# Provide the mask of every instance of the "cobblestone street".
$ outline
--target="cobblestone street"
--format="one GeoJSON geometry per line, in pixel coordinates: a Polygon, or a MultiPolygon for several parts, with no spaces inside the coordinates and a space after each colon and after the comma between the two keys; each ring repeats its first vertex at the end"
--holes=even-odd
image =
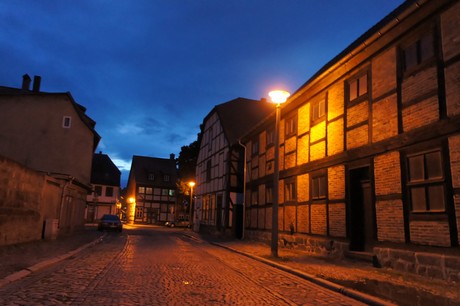
{"type": "Polygon", "coordinates": [[[361,305],[360,302],[254,260],[211,244],[181,235],[174,231],[143,229],[126,230],[122,235],[110,233],[101,242],[58,264],[41,272],[32,274],[20,280],[0,288],[0,305],[58,305],[62,304],[73,305],[218,305],[245,305],[361,305]]]}

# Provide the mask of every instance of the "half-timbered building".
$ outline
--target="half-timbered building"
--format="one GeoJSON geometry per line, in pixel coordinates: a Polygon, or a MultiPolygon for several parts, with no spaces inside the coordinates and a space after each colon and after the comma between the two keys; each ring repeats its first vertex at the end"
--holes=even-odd
{"type": "Polygon", "coordinates": [[[241,238],[243,225],[242,221],[243,215],[243,196],[244,186],[243,182],[244,168],[244,146],[240,145],[239,140],[244,133],[274,111],[274,107],[267,102],[242,98],[238,98],[215,106],[203,120],[203,134],[198,157],[196,171],[195,209],[192,222],[196,231],[199,224],[203,230],[224,232],[228,229],[233,228],[233,233],[241,238]],[[241,220],[237,225],[236,220],[241,220]]]}
{"type": "MultiPolygon", "coordinates": [[[[430,273],[426,265],[432,257],[417,257],[418,251],[443,255],[443,262],[458,262],[460,224],[460,2],[449,0],[431,0],[427,1],[406,1],[329,62],[293,94],[281,108],[280,145],[279,217],[280,243],[301,244],[309,251],[333,254],[360,252],[369,254],[381,264],[411,269],[420,273],[430,273]]],[[[248,174],[246,178],[246,235],[269,238],[272,227],[272,192],[274,149],[273,142],[274,116],[271,116],[244,137],[248,174]]],[[[449,267],[438,273],[449,274],[449,267]]]]}

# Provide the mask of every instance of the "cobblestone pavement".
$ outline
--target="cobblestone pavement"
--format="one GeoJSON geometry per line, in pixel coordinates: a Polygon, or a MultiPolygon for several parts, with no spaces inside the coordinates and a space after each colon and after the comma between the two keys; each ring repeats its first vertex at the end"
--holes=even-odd
{"type": "MultiPolygon", "coordinates": [[[[3,287],[5,276],[41,262],[47,258],[64,254],[100,237],[100,233],[91,228],[68,239],[61,239],[51,242],[43,241],[8,247],[0,247],[0,305],[37,305],[28,299],[34,290],[39,293],[34,297],[42,300],[44,305],[59,305],[63,304],[86,305],[98,297],[103,305],[112,304],[124,305],[156,303],[146,287],[141,285],[145,279],[150,279],[152,288],[166,288],[164,300],[168,304],[173,304],[184,305],[186,300],[192,298],[199,302],[201,296],[200,291],[192,290],[196,284],[204,292],[214,292],[226,281],[219,278],[220,272],[229,269],[243,278],[249,261],[247,257],[237,256],[238,260],[220,247],[227,248],[285,268],[292,273],[304,273],[316,279],[329,280],[343,293],[347,294],[350,288],[394,302],[399,305],[460,305],[460,285],[397,272],[387,269],[378,269],[364,263],[347,260],[331,261],[309,255],[302,251],[279,248],[279,259],[271,258],[269,245],[253,241],[221,240],[196,234],[187,229],[174,229],[155,227],[155,231],[162,231],[168,235],[173,233],[179,237],[188,236],[189,238],[173,239],[172,245],[165,245],[165,249],[172,247],[182,250],[178,259],[176,252],[163,253],[145,250],[140,247],[134,247],[143,236],[138,235],[127,226],[130,239],[125,249],[124,239],[113,240],[117,237],[127,237],[125,232],[122,236],[109,234],[102,239],[100,243],[84,250],[62,263],[3,287]],[[133,290],[127,298],[122,287],[137,283],[140,289],[133,290]],[[146,270],[142,269],[139,274],[129,273],[141,268],[137,262],[147,257],[152,258],[146,261],[146,270]],[[24,298],[22,303],[13,303],[14,299],[5,298],[7,292],[15,292],[15,296],[24,298]],[[187,278],[181,271],[194,271],[195,266],[198,270],[197,279],[187,278]],[[56,272],[62,265],[75,262],[77,260],[83,260],[80,265],[64,268],[64,272],[56,272]],[[57,290],[48,290],[45,297],[44,288],[59,287],[60,282],[64,284],[63,291],[55,296],[57,290]],[[176,301],[177,294],[166,294],[182,288],[187,288],[176,301]],[[46,280],[48,273],[58,273],[54,276],[58,281],[46,280]],[[212,277],[207,282],[203,272],[208,270],[212,277]],[[75,280],[68,284],[68,274],[75,274],[75,280]],[[96,249],[98,254],[104,256],[104,260],[95,259],[96,249]],[[163,265],[159,265],[153,258],[161,258],[163,265]],[[116,275],[127,275],[131,277],[123,280],[116,275]],[[79,267],[83,265],[90,266],[89,270],[79,267]],[[34,289],[36,285],[45,286],[40,289],[34,289]],[[22,289],[18,289],[20,284],[27,284],[22,289]],[[164,276],[157,279],[151,274],[164,276]],[[242,272],[234,267],[243,267],[242,272]],[[110,289],[110,300],[106,294],[110,289]],[[217,266],[225,261],[224,267],[217,266]],[[216,245],[209,245],[206,240],[216,245]],[[200,252],[194,253],[196,247],[200,252]],[[147,256],[151,252],[156,255],[147,256]],[[96,260],[97,264],[89,263],[96,260]]],[[[292,283],[281,281],[273,282],[270,276],[264,276],[266,265],[254,274],[260,277],[242,280],[242,293],[235,296],[226,291],[200,304],[231,304],[231,297],[243,305],[252,305],[246,294],[255,286],[276,297],[277,291],[272,289],[270,285],[283,287],[283,292],[297,292],[298,281],[292,283]]],[[[286,303],[301,304],[295,297],[289,297],[286,303]]],[[[153,239],[149,244],[156,245],[167,242],[153,239]]],[[[327,298],[322,297],[324,302],[328,302],[327,298]]],[[[263,299],[261,304],[268,304],[263,299]]],[[[256,266],[250,263],[249,268],[256,266]]],[[[137,226],[132,228],[143,229],[137,226]]],[[[28,269],[35,271],[41,269],[28,269]]],[[[309,292],[315,290],[303,290],[309,292]]]]}
{"type": "Polygon", "coordinates": [[[190,305],[363,305],[362,303],[299,278],[254,260],[205,242],[191,239],[175,232],[144,230],[134,230],[125,235],[109,234],[98,244],[86,249],[76,256],[43,271],[29,276],[0,288],[0,305],[190,305]]]}

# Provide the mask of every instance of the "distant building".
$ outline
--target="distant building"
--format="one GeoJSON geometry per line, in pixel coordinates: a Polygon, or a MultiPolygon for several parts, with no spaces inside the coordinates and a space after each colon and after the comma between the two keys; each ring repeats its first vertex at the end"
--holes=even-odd
{"type": "MultiPolygon", "coordinates": [[[[58,220],[59,232],[68,232],[84,224],[84,214],[86,203],[86,195],[91,188],[90,181],[92,157],[100,138],[95,129],[95,122],[85,114],[86,109],[75,101],[69,92],[61,93],[48,93],[40,91],[41,77],[35,76],[32,91],[30,88],[31,80],[28,75],[24,75],[22,89],[0,86],[0,156],[8,158],[27,168],[43,173],[53,178],[53,186],[60,188],[60,192],[56,197],[55,201],[45,201],[40,209],[48,211],[45,215],[42,211],[37,211],[38,217],[37,222],[44,222],[48,219],[58,220]]],[[[23,195],[22,201],[27,205],[27,196],[23,195]]],[[[33,189],[33,182],[28,182],[27,186],[33,189]]],[[[20,201],[14,201],[18,206],[20,201]]]]}
{"type": "Polygon", "coordinates": [[[133,156],[131,167],[129,175],[126,194],[128,207],[127,216],[129,222],[152,224],[162,223],[173,220],[175,215],[176,197],[177,185],[176,187],[177,175],[176,163],[173,153],[169,159],[140,156],[133,156]]]}
{"type": "Polygon", "coordinates": [[[240,238],[242,229],[244,178],[244,147],[239,144],[240,137],[276,109],[274,105],[265,101],[260,101],[242,98],[238,98],[215,106],[203,120],[203,135],[197,160],[195,193],[196,201],[193,224],[199,223],[202,231],[219,231],[223,232],[231,228],[233,229],[233,234],[240,238]],[[242,221],[237,224],[237,220],[242,221]]]}
{"type": "Polygon", "coordinates": [[[120,182],[121,172],[112,161],[108,155],[101,152],[93,154],[91,177],[92,192],[87,197],[86,222],[93,222],[101,218],[105,214],[114,214],[121,215],[120,192],[120,182]]]}

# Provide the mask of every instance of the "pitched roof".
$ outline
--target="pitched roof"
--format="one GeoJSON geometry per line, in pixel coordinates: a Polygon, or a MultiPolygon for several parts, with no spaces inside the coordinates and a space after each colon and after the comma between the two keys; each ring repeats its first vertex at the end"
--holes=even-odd
{"type": "Polygon", "coordinates": [[[108,155],[100,153],[94,153],[92,162],[91,181],[92,184],[96,184],[114,186],[120,186],[120,180],[121,172],[112,161],[108,155]]]}
{"type": "Polygon", "coordinates": [[[248,99],[239,97],[235,99],[218,105],[214,107],[204,120],[205,122],[215,111],[219,118],[225,135],[230,145],[236,144],[241,137],[252,127],[275,111],[274,105],[265,101],[248,99]]]}
{"type": "Polygon", "coordinates": [[[159,158],[142,156],[138,156],[134,155],[132,161],[129,177],[130,181],[134,177],[136,184],[152,185],[160,187],[170,187],[175,186],[177,178],[176,162],[174,158],[159,158]],[[169,181],[165,182],[164,179],[164,175],[169,175],[169,181]],[[154,174],[154,180],[149,180],[149,174],[154,174]]]}

